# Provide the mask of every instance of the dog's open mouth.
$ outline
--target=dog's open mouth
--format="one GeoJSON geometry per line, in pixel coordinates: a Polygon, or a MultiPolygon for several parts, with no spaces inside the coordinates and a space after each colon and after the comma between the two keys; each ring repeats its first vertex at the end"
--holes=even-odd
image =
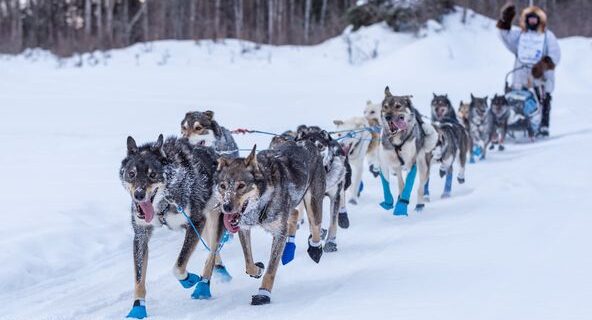
{"type": "Polygon", "coordinates": [[[241,215],[246,209],[248,205],[249,200],[246,200],[243,204],[240,211],[238,212],[228,213],[224,213],[223,216],[223,222],[225,227],[229,232],[234,233],[238,232],[240,229],[239,225],[241,217],[241,215]]]}
{"type": "Polygon", "coordinates": [[[156,189],[152,196],[147,200],[145,200],[141,202],[136,202],[136,208],[138,213],[137,216],[140,219],[144,220],[148,223],[150,223],[154,217],[155,213],[153,205],[153,201],[156,195],[156,191],[159,189],[156,189]]]}
{"type": "Polygon", "coordinates": [[[387,122],[388,123],[389,129],[392,135],[399,133],[401,131],[405,131],[407,128],[407,122],[403,119],[405,118],[398,118],[387,122]]]}

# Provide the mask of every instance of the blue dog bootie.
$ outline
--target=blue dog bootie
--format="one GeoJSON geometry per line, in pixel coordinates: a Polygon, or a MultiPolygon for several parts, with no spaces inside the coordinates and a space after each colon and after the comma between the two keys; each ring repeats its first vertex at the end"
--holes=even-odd
{"type": "Polygon", "coordinates": [[[214,271],[223,283],[224,282],[230,282],[232,279],[232,277],[225,266],[223,265],[215,265],[214,270],[214,271]]]}
{"type": "Polygon", "coordinates": [[[198,275],[192,273],[188,273],[187,278],[183,280],[179,280],[179,281],[184,288],[190,288],[194,286],[200,281],[201,281],[201,277],[198,275]]]}
{"type": "Polygon", "coordinates": [[[394,200],[390,189],[390,185],[388,179],[384,176],[382,172],[379,175],[381,179],[382,187],[383,187],[384,201],[379,204],[382,208],[386,210],[390,210],[393,208],[393,204],[394,200]]]}
{"type": "Polygon", "coordinates": [[[210,281],[206,279],[201,279],[197,284],[191,296],[193,299],[197,299],[202,300],[211,298],[210,285],[210,281]]]}
{"type": "Polygon", "coordinates": [[[138,299],[136,300],[135,300],[132,308],[126,317],[126,319],[143,319],[147,317],[147,314],[145,304],[145,300],[143,299],[138,299]]]}
{"type": "Polygon", "coordinates": [[[295,255],[295,251],[296,247],[295,242],[295,236],[289,236],[282,255],[282,264],[285,265],[292,261],[294,259],[295,255]]]}

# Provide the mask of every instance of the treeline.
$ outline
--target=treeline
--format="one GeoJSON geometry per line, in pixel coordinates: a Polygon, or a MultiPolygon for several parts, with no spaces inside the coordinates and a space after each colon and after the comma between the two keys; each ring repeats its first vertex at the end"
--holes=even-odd
{"type": "MultiPolygon", "coordinates": [[[[44,48],[60,56],[68,56],[77,53],[124,47],[139,42],[167,39],[218,39],[233,38],[272,44],[314,44],[339,34],[348,25],[361,26],[384,20],[397,31],[410,31],[418,29],[428,19],[435,19],[459,5],[471,8],[480,13],[496,18],[505,0],[369,0],[365,1],[347,0],[0,0],[0,53],[19,53],[29,48],[44,48]]],[[[559,37],[574,35],[592,36],[592,20],[587,16],[592,10],[592,1],[582,0],[542,0],[533,2],[547,10],[549,17],[549,25],[559,37]]],[[[528,4],[528,0],[514,0],[520,8],[528,4]]]]}
{"type": "Polygon", "coordinates": [[[272,44],[314,44],[340,33],[346,24],[343,14],[356,0],[0,0],[0,53],[18,53],[28,48],[40,48],[47,49],[60,56],[68,56],[75,53],[123,47],[139,42],[167,39],[213,39],[234,38],[272,44]]]}

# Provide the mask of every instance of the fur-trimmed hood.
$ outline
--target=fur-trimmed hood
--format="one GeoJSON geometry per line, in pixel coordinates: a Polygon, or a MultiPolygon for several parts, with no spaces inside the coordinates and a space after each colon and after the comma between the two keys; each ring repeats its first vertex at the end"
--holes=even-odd
{"type": "Polygon", "coordinates": [[[541,33],[545,32],[547,23],[547,16],[545,12],[540,7],[536,6],[529,6],[522,10],[520,17],[519,24],[520,27],[523,32],[527,31],[526,24],[526,17],[527,15],[532,13],[536,14],[539,18],[540,22],[537,31],[541,33]]]}

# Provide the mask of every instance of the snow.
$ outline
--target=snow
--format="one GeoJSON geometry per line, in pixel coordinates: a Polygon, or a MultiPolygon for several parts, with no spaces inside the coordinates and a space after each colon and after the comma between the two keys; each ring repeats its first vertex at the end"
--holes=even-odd
{"type": "MultiPolygon", "coordinates": [[[[386,84],[396,93],[413,95],[416,106],[427,115],[432,92],[448,94],[455,106],[471,94],[492,96],[503,89],[503,78],[514,62],[497,37],[493,20],[472,14],[467,25],[460,24],[460,14],[452,14],[440,24],[433,23],[417,37],[390,32],[382,23],[309,47],[269,47],[231,40],[222,42],[163,41],[95,55],[99,64],[87,66],[89,55],[82,56],[83,68],[73,67],[78,58],[58,61],[47,53],[36,51],[29,57],[0,57],[0,166],[3,170],[0,195],[3,211],[0,227],[0,319],[121,319],[131,307],[133,287],[129,198],[118,180],[119,164],[125,153],[125,139],[130,134],[140,143],[157,139],[158,133],[178,134],[181,117],[189,110],[212,109],[223,126],[281,132],[303,123],[332,128],[332,120],[361,115],[367,100],[380,101],[386,84]],[[348,40],[354,51],[348,56],[348,40]]],[[[592,311],[589,299],[592,295],[592,256],[588,254],[591,241],[592,207],[586,198],[592,176],[587,157],[592,140],[592,110],[587,105],[592,98],[592,40],[584,38],[560,39],[563,59],[558,67],[551,138],[534,144],[510,143],[504,152],[492,151],[486,161],[468,167],[465,185],[454,184],[452,199],[438,199],[444,183],[432,169],[431,200],[424,212],[401,219],[380,208],[380,183],[365,173],[366,188],[358,206],[349,206],[351,228],[338,231],[338,253],[325,254],[318,266],[306,254],[306,227],[296,235],[296,260],[279,269],[271,304],[262,308],[248,305],[260,282],[246,276],[238,238],[225,246],[222,255],[234,279],[229,283],[213,282],[211,301],[194,301],[170,273],[182,241],[182,234],[161,230],[152,238],[147,285],[147,309],[151,319],[317,319],[389,318],[410,319],[588,319],[592,311]]],[[[255,260],[267,262],[271,238],[262,231],[254,232],[255,260]]],[[[240,148],[268,145],[269,136],[251,135],[236,137],[240,148]]],[[[199,273],[207,252],[200,246],[189,263],[189,271],[199,273]]]]}

